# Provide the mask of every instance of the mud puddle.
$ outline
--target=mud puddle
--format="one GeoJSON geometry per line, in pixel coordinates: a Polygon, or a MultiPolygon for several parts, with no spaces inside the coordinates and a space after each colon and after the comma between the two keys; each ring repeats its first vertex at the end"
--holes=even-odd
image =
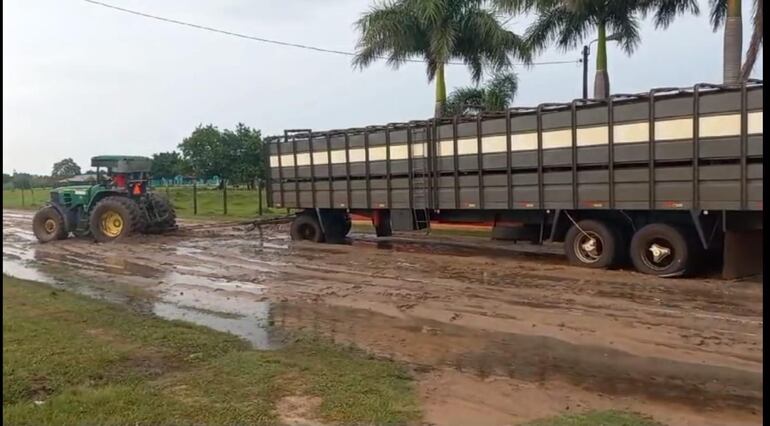
{"type": "MultiPolygon", "coordinates": [[[[234,281],[221,281],[204,277],[173,272],[167,273],[151,273],[152,269],[132,267],[128,270],[140,269],[148,277],[160,278],[156,289],[138,294],[130,287],[108,282],[96,283],[95,277],[77,273],[53,266],[33,262],[30,256],[21,257],[3,252],[3,273],[18,278],[46,283],[55,288],[70,291],[90,297],[127,306],[143,314],[153,314],[168,320],[181,320],[239,336],[258,349],[275,349],[283,343],[285,336],[280,330],[273,330],[270,324],[271,303],[262,296],[264,288],[253,284],[234,281]]],[[[126,264],[122,263],[119,268],[125,270],[126,264]]]]}

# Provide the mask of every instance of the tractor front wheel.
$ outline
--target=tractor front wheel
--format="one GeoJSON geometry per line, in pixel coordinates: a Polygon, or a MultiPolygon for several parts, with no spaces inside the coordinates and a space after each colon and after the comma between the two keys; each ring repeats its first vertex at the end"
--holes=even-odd
{"type": "Polygon", "coordinates": [[[33,232],[40,243],[46,243],[55,240],[61,240],[67,238],[68,234],[63,218],[59,212],[52,206],[47,206],[37,211],[33,218],[33,232]]]}
{"type": "Polygon", "coordinates": [[[92,211],[89,220],[89,228],[94,238],[99,242],[110,242],[120,240],[132,234],[141,230],[143,223],[141,219],[141,212],[137,204],[132,200],[128,198],[116,196],[110,196],[99,201],[92,211]]]}

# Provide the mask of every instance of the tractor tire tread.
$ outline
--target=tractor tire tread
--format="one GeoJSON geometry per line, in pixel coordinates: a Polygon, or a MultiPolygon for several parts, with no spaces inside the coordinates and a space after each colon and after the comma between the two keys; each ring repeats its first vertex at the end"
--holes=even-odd
{"type": "Polygon", "coordinates": [[[127,197],[119,196],[107,196],[99,201],[91,211],[89,222],[89,226],[92,236],[99,242],[108,242],[120,240],[132,234],[142,232],[146,224],[142,213],[137,203],[133,200],[127,197]],[[124,210],[120,213],[124,220],[128,222],[128,232],[124,232],[116,237],[109,237],[105,235],[100,231],[97,217],[100,215],[100,210],[106,205],[111,205],[118,210],[124,210]]]}

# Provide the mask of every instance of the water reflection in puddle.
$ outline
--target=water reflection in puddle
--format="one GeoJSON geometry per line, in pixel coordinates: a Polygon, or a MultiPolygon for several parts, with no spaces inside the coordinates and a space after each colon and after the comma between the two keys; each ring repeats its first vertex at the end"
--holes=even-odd
{"type": "MultiPolygon", "coordinates": [[[[211,278],[171,272],[160,275],[159,291],[153,300],[137,301],[135,295],[124,293],[126,286],[96,285],[93,276],[87,277],[80,271],[68,269],[66,278],[60,274],[49,274],[44,271],[52,266],[43,260],[35,258],[34,249],[26,252],[4,247],[3,254],[3,273],[16,278],[40,282],[89,297],[127,306],[142,313],[151,313],[165,319],[185,321],[241,337],[258,349],[274,349],[280,345],[279,333],[271,328],[270,316],[271,306],[264,296],[265,286],[248,282],[219,280],[211,278]]],[[[124,262],[115,262],[111,266],[129,269],[124,262]]],[[[150,275],[154,271],[144,270],[150,275]]],[[[66,266],[58,262],[57,266],[66,266]]]]}
{"type": "Polygon", "coordinates": [[[258,302],[254,304],[250,315],[242,316],[232,316],[212,311],[207,311],[165,302],[156,302],[153,306],[153,313],[165,319],[185,321],[205,326],[215,330],[233,334],[246,340],[257,349],[273,349],[279,346],[279,340],[269,329],[269,320],[270,306],[269,302],[258,302]]]}

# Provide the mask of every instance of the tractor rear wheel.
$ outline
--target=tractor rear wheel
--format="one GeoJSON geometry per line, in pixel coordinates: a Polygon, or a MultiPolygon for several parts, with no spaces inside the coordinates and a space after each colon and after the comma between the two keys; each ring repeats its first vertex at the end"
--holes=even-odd
{"type": "Polygon", "coordinates": [[[60,213],[53,206],[46,206],[39,210],[33,217],[33,232],[40,243],[46,243],[55,240],[61,240],[67,238],[68,234],[64,220],[60,213]]]}
{"type": "Polygon", "coordinates": [[[110,196],[99,201],[91,212],[89,220],[89,228],[91,233],[98,242],[108,242],[117,241],[143,229],[144,225],[139,207],[134,201],[126,197],[114,196],[110,196]]]}
{"type": "Polygon", "coordinates": [[[150,221],[143,232],[150,234],[157,234],[177,229],[175,209],[169,200],[155,193],[148,193],[147,195],[145,207],[148,212],[148,216],[150,221]]]}

